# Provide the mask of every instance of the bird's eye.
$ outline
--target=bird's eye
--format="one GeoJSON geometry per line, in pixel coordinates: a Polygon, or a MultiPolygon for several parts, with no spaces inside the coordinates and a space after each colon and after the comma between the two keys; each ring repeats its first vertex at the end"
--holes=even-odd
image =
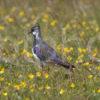
{"type": "Polygon", "coordinates": [[[32,27],[31,31],[33,32],[34,30],[32,27]]]}

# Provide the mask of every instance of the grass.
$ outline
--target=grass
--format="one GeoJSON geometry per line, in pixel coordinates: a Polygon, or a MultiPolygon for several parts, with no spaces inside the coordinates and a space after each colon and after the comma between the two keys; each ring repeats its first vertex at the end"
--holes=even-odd
{"type": "Polygon", "coordinates": [[[64,0],[63,1],[57,0],[54,1],[50,0],[45,1],[45,0],[41,1],[37,0],[26,0],[28,1],[23,0],[23,2],[19,0],[14,1],[12,0],[1,0],[0,3],[0,100],[58,100],[99,100],[100,96],[100,53],[99,55],[100,47],[100,29],[99,6],[100,2],[91,0],[85,1],[78,0],[77,2],[64,0]],[[71,63],[73,63],[76,67],[73,72],[71,72],[61,67],[58,67],[54,65],[46,65],[45,68],[46,72],[44,72],[38,68],[38,64],[32,55],[31,48],[32,48],[33,38],[32,36],[27,34],[30,29],[35,23],[39,23],[41,27],[42,35],[45,41],[55,49],[62,58],[62,59],[67,60],[71,63]]]}

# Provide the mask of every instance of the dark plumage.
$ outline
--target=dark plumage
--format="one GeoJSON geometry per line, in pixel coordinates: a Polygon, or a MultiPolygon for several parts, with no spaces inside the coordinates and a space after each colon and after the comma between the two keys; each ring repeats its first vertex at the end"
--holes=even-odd
{"type": "Polygon", "coordinates": [[[33,54],[34,55],[36,59],[40,60],[41,65],[43,66],[43,64],[47,62],[51,62],[58,65],[63,66],[65,68],[71,69],[74,68],[74,65],[70,64],[66,61],[66,62],[63,61],[60,56],[58,56],[54,49],[47,44],[47,43],[43,41],[41,35],[40,26],[38,25],[33,27],[32,26],[30,33],[32,33],[34,37],[34,41],[32,50],[33,54]]]}

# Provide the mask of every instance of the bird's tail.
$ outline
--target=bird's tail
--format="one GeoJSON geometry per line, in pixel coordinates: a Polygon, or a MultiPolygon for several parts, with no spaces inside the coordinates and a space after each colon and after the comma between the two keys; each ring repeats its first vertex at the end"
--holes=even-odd
{"type": "Polygon", "coordinates": [[[74,65],[67,62],[63,62],[62,60],[57,60],[56,63],[58,65],[60,65],[64,67],[64,68],[71,69],[75,68],[75,66],[74,65]]]}
{"type": "Polygon", "coordinates": [[[60,62],[59,65],[63,66],[64,68],[71,69],[75,68],[75,66],[73,64],[60,62]]]}

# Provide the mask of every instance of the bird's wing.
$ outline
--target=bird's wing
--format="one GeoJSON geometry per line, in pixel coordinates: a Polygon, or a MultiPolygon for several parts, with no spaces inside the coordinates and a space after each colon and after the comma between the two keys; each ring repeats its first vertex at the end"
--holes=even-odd
{"type": "Polygon", "coordinates": [[[34,52],[40,60],[46,61],[47,60],[51,60],[57,58],[59,58],[56,53],[55,50],[45,43],[41,44],[43,45],[35,46],[33,50],[34,52]]]}
{"type": "Polygon", "coordinates": [[[58,55],[54,49],[47,44],[45,44],[46,53],[48,60],[54,61],[55,60],[61,60],[61,59],[58,55]]]}
{"type": "Polygon", "coordinates": [[[67,62],[68,61],[63,61],[61,57],[57,54],[55,50],[47,45],[48,47],[47,52],[49,55],[48,60],[51,62],[55,63],[55,64],[63,66],[65,68],[70,69],[68,68],[72,69],[76,67],[74,65],[67,62]]]}
{"type": "Polygon", "coordinates": [[[65,62],[59,57],[61,56],[58,56],[55,50],[48,45],[46,44],[42,44],[42,45],[34,47],[34,52],[38,57],[41,61],[50,62],[52,62],[58,65],[60,65],[66,68],[74,68],[74,65],[68,63],[67,61],[65,62]]]}
{"type": "Polygon", "coordinates": [[[46,60],[46,56],[43,54],[44,48],[36,47],[35,48],[34,46],[33,51],[40,60],[42,61],[46,60]]]}

